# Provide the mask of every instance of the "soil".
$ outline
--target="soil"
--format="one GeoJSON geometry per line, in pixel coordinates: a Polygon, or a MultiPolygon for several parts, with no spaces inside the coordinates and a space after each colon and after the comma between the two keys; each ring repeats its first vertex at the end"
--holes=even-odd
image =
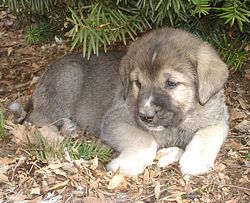
{"type": "Polygon", "coordinates": [[[146,169],[144,173],[136,177],[128,177],[117,174],[111,174],[105,171],[104,164],[95,159],[88,162],[80,161],[71,161],[67,159],[52,161],[41,161],[19,142],[13,139],[23,129],[30,131],[32,126],[22,128],[23,125],[17,123],[16,117],[8,109],[9,104],[19,100],[22,104],[26,103],[31,94],[38,79],[50,62],[70,52],[69,42],[65,39],[61,44],[53,43],[46,43],[39,45],[30,45],[26,42],[24,30],[14,28],[15,17],[2,10],[0,14],[0,107],[5,113],[6,133],[9,138],[1,143],[0,160],[0,202],[102,202],[203,202],[250,203],[250,61],[246,64],[242,71],[238,72],[230,71],[230,77],[226,87],[226,99],[230,112],[230,133],[217,158],[214,170],[201,176],[183,176],[180,172],[177,165],[173,165],[160,169],[154,164],[146,169]],[[18,132],[12,130],[18,128],[18,132]]]}

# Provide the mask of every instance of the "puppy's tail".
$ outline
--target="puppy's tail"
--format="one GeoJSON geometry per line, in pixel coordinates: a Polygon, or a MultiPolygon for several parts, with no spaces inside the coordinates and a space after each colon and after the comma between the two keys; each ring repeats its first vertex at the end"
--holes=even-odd
{"type": "Polygon", "coordinates": [[[9,110],[15,115],[17,123],[21,123],[22,124],[25,120],[28,121],[29,121],[29,119],[30,115],[33,110],[33,103],[31,98],[30,97],[24,105],[23,105],[18,101],[12,102],[9,106],[9,110]]]}

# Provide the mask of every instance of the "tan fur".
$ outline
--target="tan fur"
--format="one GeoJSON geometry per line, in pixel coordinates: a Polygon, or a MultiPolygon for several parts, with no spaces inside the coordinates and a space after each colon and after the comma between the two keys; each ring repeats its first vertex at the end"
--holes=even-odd
{"type": "MultiPolygon", "coordinates": [[[[119,168],[122,173],[130,175],[135,175],[143,172],[144,168],[151,164],[156,154],[157,148],[178,147],[185,151],[180,154],[180,168],[183,173],[198,174],[209,171],[223,142],[227,135],[228,129],[228,115],[224,100],[224,85],[228,76],[227,67],[211,46],[191,34],[181,30],[168,28],[153,31],[132,43],[126,54],[122,52],[115,52],[101,53],[99,58],[93,57],[88,61],[77,55],[67,56],[53,63],[43,75],[33,95],[34,109],[29,118],[38,125],[45,125],[60,120],[70,119],[83,128],[89,126],[92,131],[100,132],[101,137],[105,142],[118,151],[120,155],[108,164],[108,169],[115,171],[119,168]]],[[[169,159],[165,157],[161,162],[161,166],[169,160],[176,160],[178,156],[169,159]]]]}
{"type": "MultiPolygon", "coordinates": [[[[136,164],[130,156],[124,156],[124,151],[129,151],[135,154],[148,148],[142,144],[147,141],[150,134],[155,140],[159,148],[176,146],[185,150],[183,154],[180,158],[180,167],[182,172],[195,175],[209,171],[213,166],[215,159],[220,148],[227,135],[228,129],[228,115],[223,96],[223,87],[228,76],[228,71],[226,66],[212,48],[206,43],[186,32],[168,28],[151,32],[134,43],[130,47],[127,54],[123,57],[120,68],[120,73],[123,84],[124,91],[121,95],[116,97],[117,105],[110,109],[104,117],[104,121],[101,130],[101,136],[105,141],[121,153],[118,157],[121,168],[127,175],[132,163],[134,168],[131,172],[134,176],[134,170],[141,171],[143,165],[138,161],[136,164]],[[138,133],[131,132],[129,128],[134,128],[143,129],[147,134],[139,147],[136,145],[138,133]],[[116,127],[125,122],[128,129],[120,133],[116,133],[116,127]],[[169,80],[179,83],[175,88],[165,88],[167,80],[169,80]],[[148,115],[153,120],[145,123],[140,117],[141,113],[148,115]],[[157,106],[165,102],[162,107],[157,106]],[[155,119],[159,113],[158,119],[155,119]]],[[[115,171],[118,167],[116,159],[108,165],[108,169],[115,171]]],[[[160,165],[176,158],[167,158],[165,156],[160,165]]],[[[149,164],[151,156],[147,155],[145,158],[149,164]]],[[[152,155],[156,152],[151,151],[152,155]]]]}

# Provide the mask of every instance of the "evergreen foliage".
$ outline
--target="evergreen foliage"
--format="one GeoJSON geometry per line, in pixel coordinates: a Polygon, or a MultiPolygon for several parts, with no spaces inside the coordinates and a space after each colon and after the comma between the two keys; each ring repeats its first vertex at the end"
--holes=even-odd
{"type": "Polygon", "coordinates": [[[96,157],[101,161],[105,162],[111,159],[111,156],[113,151],[109,146],[92,141],[91,142],[87,141],[83,142],[79,140],[73,141],[73,139],[69,138],[67,138],[61,142],[55,140],[52,142],[47,140],[40,135],[38,131],[34,134],[35,142],[35,144],[28,143],[28,148],[32,154],[33,153],[39,160],[54,160],[63,158],[65,155],[65,150],[66,150],[69,156],[73,159],[79,159],[81,158],[85,160],[90,160],[96,157]]]}
{"type": "Polygon", "coordinates": [[[78,153],[70,153],[73,159],[78,159],[82,158],[85,160],[90,160],[96,157],[101,161],[105,162],[109,160],[110,160],[113,151],[109,146],[102,144],[101,144],[94,142],[83,142],[85,143],[80,143],[76,146],[77,152],[78,153]]]}
{"type": "Polygon", "coordinates": [[[5,126],[4,114],[2,109],[0,107],[0,140],[2,140],[6,139],[7,136],[5,128],[4,124],[5,126]]]}
{"type": "MultiPolygon", "coordinates": [[[[138,34],[146,31],[150,29],[165,26],[171,26],[188,30],[213,44],[227,63],[237,70],[241,69],[250,53],[244,49],[250,42],[250,0],[148,0],[66,0],[3,0],[1,1],[20,17],[24,18],[28,18],[31,24],[43,18],[55,21],[67,31],[66,36],[70,37],[72,41],[72,49],[76,47],[81,47],[83,51],[83,55],[89,58],[92,53],[98,55],[100,48],[106,51],[108,46],[117,42],[121,42],[126,45],[130,40],[134,40],[138,34]]],[[[37,41],[27,38],[30,42],[37,41]]]]}

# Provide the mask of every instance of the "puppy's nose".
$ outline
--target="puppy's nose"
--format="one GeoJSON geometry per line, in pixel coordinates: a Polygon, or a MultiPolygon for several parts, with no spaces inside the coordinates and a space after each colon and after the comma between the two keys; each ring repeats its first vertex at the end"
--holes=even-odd
{"type": "Polygon", "coordinates": [[[142,121],[148,123],[152,122],[155,116],[155,113],[153,112],[145,112],[147,113],[143,112],[139,112],[139,116],[142,121]]]}

